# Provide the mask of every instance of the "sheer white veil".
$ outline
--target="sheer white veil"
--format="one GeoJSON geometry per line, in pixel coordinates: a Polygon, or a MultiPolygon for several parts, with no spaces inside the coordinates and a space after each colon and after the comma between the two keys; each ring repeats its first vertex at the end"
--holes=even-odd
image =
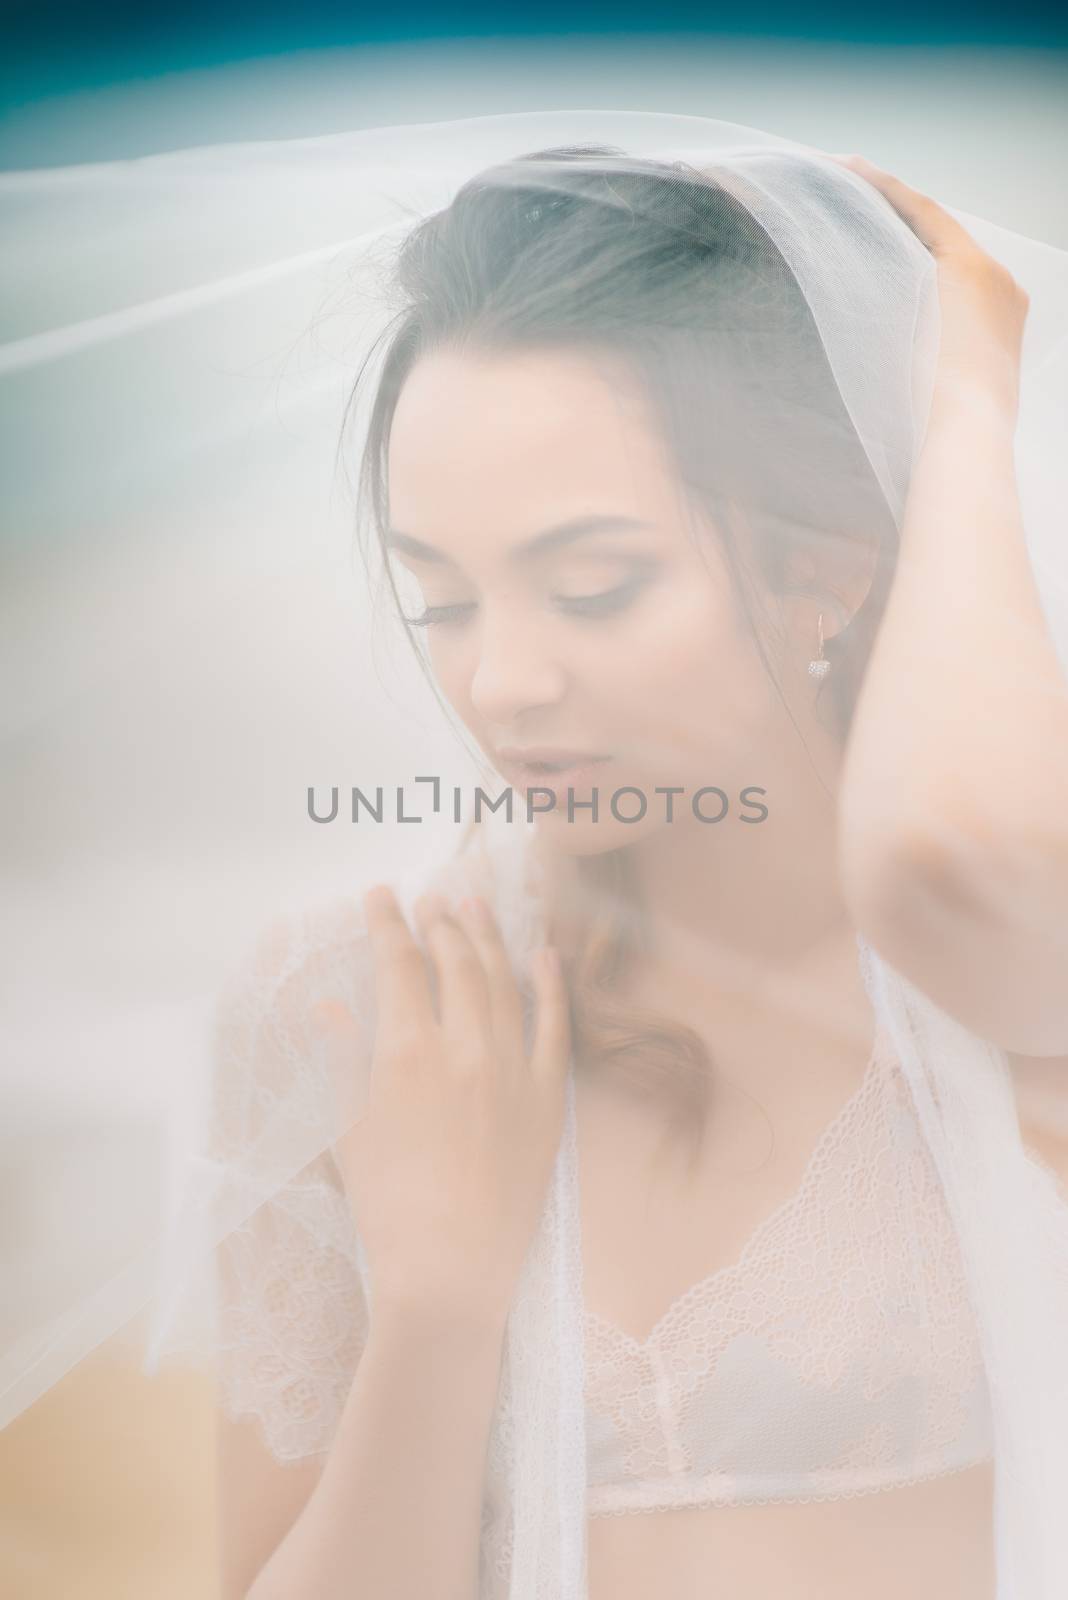
{"type": "MultiPolygon", "coordinates": [[[[535,248],[548,210],[590,192],[625,215],[635,196],[597,147],[706,174],[729,203],[773,298],[784,261],[808,310],[805,326],[862,452],[853,465],[890,527],[899,526],[930,406],[940,330],[936,272],[929,252],[870,184],[804,144],[731,123],[673,114],[560,111],[374,129],[333,137],[195,149],[158,157],[0,175],[7,240],[0,394],[6,443],[3,733],[9,805],[9,1157],[16,1173],[35,1158],[34,1128],[85,1128],[79,1161],[45,1164],[50,1255],[40,1290],[16,1273],[0,1359],[0,1419],[9,1421],[112,1335],[150,1311],[148,1369],[169,1352],[217,1350],[209,1281],[213,1252],[267,1202],[285,1197],[290,1224],[344,1246],[350,1219],[315,1165],[365,1108],[369,1073],[333,1058],[315,1024],[316,1007],[342,994],[372,1038],[374,1000],[356,954],[363,933],[357,885],[393,875],[407,896],[459,838],[446,805],[417,828],[347,825],[349,785],[387,794],[430,773],[469,792],[485,773],[445,721],[400,629],[380,634],[352,539],[366,487],[351,472],[372,414],[373,381],[349,404],[357,372],[376,379],[404,301],[392,273],[400,243],[478,174],[514,197],[512,220],[535,248]],[[135,1127],[157,1138],[158,1178],[116,1163],[114,1152],[135,1127]],[[307,810],[339,786],[340,821],[317,826],[307,810]],[[64,1233],[94,1217],[92,1249],[70,1251],[64,1233]]],[[[990,1377],[998,1455],[999,1600],[1054,1600],[1068,1592],[1068,1540],[1059,1523],[1068,1489],[1068,1208],[1020,1144],[1007,1063],[868,950],[865,973],[874,1007],[897,1045],[963,1249],[990,1377]]],[[[514,1600],[565,1600],[583,1593],[580,1286],[573,1111],[510,1326],[508,1388],[494,1445],[509,1500],[506,1536],[490,1563],[514,1600]]],[[[1068,675],[1068,464],[1068,255],[959,210],[954,213],[1029,293],[1016,457],[1028,545],[1046,616],[1068,675]]],[[[524,899],[523,827],[486,829],[516,962],[537,936],[524,899]]],[[[765,411],[722,419],[750,465],[783,418],[804,419],[813,397],[770,384],[765,411]]],[[[736,333],[730,271],[704,328],[709,350],[736,333]]],[[[768,536],[789,540],[804,521],[768,494],[768,536]]],[[[764,312],[754,296],[747,324],[758,355],[764,312]]],[[[994,647],[1012,671],[1013,616],[994,647]]],[[[821,463],[815,452],[796,478],[813,486],[821,463]]]]}

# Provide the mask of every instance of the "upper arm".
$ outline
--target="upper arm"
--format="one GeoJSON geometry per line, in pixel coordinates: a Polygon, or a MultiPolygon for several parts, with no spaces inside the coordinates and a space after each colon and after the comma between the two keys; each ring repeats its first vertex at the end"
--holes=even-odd
{"type": "Polygon", "coordinates": [[[860,931],[891,965],[973,1033],[1025,1058],[1063,1058],[1068,1049],[1068,891],[1056,891],[1063,874],[1027,873],[1013,871],[999,852],[969,847],[965,830],[956,828],[937,838],[901,842],[852,877],[847,896],[860,931]]]}
{"type": "Polygon", "coordinates": [[[208,1151],[225,1180],[224,1194],[266,1196],[236,1227],[228,1222],[214,1251],[214,1348],[216,1357],[218,1561],[223,1600],[243,1600],[251,1584],[300,1515],[320,1477],[370,1327],[354,1219],[334,1152],[337,1106],[357,1102],[324,1091],[323,1072],[341,1070],[357,1084],[367,1076],[369,1054],[358,1036],[352,1046],[359,1059],[327,1063],[316,1050],[314,1015],[323,1002],[340,1002],[370,1028],[371,1008],[366,1005],[369,952],[356,915],[335,912],[293,925],[278,924],[259,944],[250,967],[224,994],[217,1014],[208,1151]],[[316,1152],[294,1173],[291,1166],[311,1149],[316,1152]]]}
{"type": "Polygon", "coordinates": [[[219,1554],[224,1600],[242,1600],[249,1586],[299,1515],[320,1476],[369,1332],[368,1309],[356,1256],[355,1230],[332,1155],[328,1150],[222,1242],[217,1253],[218,1302],[217,1399],[219,1554]]]}

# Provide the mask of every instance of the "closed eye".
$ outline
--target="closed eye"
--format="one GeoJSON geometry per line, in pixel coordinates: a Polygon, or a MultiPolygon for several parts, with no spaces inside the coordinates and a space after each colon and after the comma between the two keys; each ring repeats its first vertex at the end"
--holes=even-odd
{"type": "Polygon", "coordinates": [[[557,605],[566,613],[587,616],[609,615],[622,610],[647,582],[647,574],[638,574],[609,590],[586,596],[554,596],[557,605]]]}
{"type": "MultiPolygon", "coordinates": [[[[590,617],[612,615],[622,610],[647,582],[648,575],[643,573],[634,576],[609,590],[590,595],[578,596],[553,596],[554,603],[566,614],[590,617]]],[[[418,616],[403,619],[410,625],[420,627],[461,623],[475,608],[475,602],[458,602],[428,607],[418,616]]]]}

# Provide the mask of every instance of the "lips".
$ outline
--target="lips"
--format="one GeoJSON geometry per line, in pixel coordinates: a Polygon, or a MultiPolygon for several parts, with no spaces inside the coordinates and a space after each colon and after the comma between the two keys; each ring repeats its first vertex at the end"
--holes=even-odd
{"type": "Polygon", "coordinates": [[[569,788],[578,789],[595,782],[598,770],[610,760],[609,756],[555,747],[533,747],[527,751],[498,751],[497,764],[512,787],[523,789],[537,787],[550,790],[558,795],[569,788]]]}

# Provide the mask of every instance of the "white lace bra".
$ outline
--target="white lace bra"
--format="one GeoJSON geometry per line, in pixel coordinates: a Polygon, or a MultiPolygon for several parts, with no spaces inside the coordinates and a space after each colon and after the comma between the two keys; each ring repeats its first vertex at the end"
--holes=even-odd
{"type": "Polygon", "coordinates": [[[737,1261],[695,1284],[673,1302],[641,1342],[591,1312],[585,1314],[588,1506],[591,1515],[741,1503],[838,1498],[911,1483],[985,1461],[993,1454],[989,1396],[960,1255],[935,1168],[921,1136],[898,1064],[880,1037],[862,1082],[818,1140],[797,1192],[759,1226],[737,1261]]]}

